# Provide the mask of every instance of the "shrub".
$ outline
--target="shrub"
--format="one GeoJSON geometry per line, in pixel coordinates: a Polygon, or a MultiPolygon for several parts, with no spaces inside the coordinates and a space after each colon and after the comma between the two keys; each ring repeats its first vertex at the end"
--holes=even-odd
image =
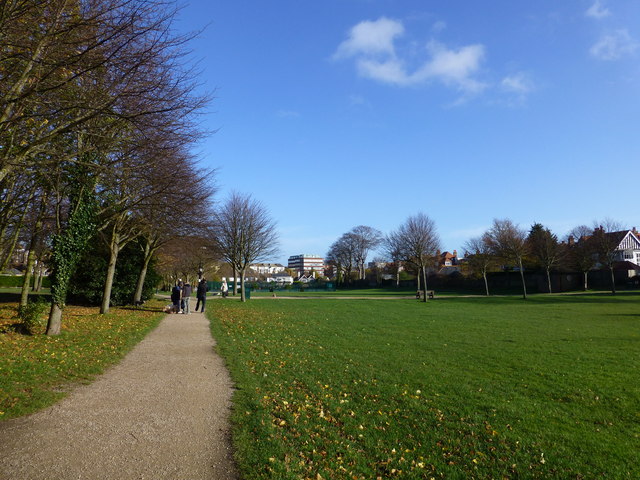
{"type": "MultiPolygon", "coordinates": [[[[104,243],[96,239],[82,257],[77,268],[70,281],[68,300],[74,303],[97,306],[101,303],[109,257],[109,253],[104,243]]],[[[131,304],[139,274],[144,259],[142,249],[138,243],[134,241],[125,246],[119,253],[111,295],[111,306],[131,304]]],[[[143,289],[142,299],[147,300],[152,297],[156,287],[161,280],[160,276],[155,272],[153,259],[148,268],[143,289]]]]}
{"type": "Polygon", "coordinates": [[[47,318],[45,315],[49,307],[49,303],[41,298],[39,298],[34,301],[29,303],[25,306],[18,307],[18,315],[21,321],[21,326],[24,333],[31,334],[39,333],[43,332],[46,326],[47,318]]]}

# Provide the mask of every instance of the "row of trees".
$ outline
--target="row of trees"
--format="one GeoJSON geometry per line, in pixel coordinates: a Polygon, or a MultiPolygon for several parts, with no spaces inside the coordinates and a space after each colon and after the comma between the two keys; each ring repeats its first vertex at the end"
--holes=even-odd
{"type": "Polygon", "coordinates": [[[487,272],[508,265],[517,267],[520,273],[524,298],[528,297],[524,277],[525,267],[540,269],[545,272],[548,292],[552,292],[551,274],[553,270],[563,269],[582,272],[583,278],[583,289],[588,290],[588,273],[599,264],[610,272],[612,294],[616,293],[614,267],[618,257],[618,249],[621,238],[616,233],[622,231],[622,224],[609,219],[594,223],[593,228],[583,225],[573,228],[562,242],[550,230],[539,223],[535,223],[528,232],[507,219],[494,220],[492,227],[483,234],[468,241],[465,245],[467,252],[466,259],[472,270],[480,274],[484,280],[486,294],[489,295],[487,272]]]}
{"type": "Polygon", "coordinates": [[[365,265],[369,252],[377,248],[383,240],[383,236],[380,231],[368,226],[361,225],[355,227],[351,230],[343,235],[332,244],[326,256],[326,262],[337,267],[339,281],[341,282],[343,273],[348,282],[350,281],[352,272],[356,271],[359,279],[365,279],[365,265]]]}
{"type": "Polygon", "coordinates": [[[427,269],[432,267],[440,248],[440,240],[433,221],[422,212],[414,216],[410,216],[398,229],[385,236],[379,231],[369,226],[358,226],[343,235],[335,242],[331,246],[326,256],[327,263],[334,266],[337,271],[339,284],[343,281],[343,275],[347,282],[350,281],[352,270],[357,269],[358,279],[365,279],[365,263],[370,251],[381,246],[387,259],[396,264],[398,276],[402,264],[410,265],[418,271],[418,291],[423,284],[427,290],[427,269]]]}
{"type": "Polygon", "coordinates": [[[171,26],[177,14],[173,2],[158,0],[22,0],[0,3],[0,254],[1,265],[5,268],[19,243],[29,252],[21,303],[26,304],[33,264],[45,261],[52,267],[52,303],[47,334],[59,334],[70,278],[89,242],[104,241],[109,257],[105,274],[101,313],[109,311],[113,279],[120,250],[135,239],[144,253],[134,300],[139,300],[146,269],[153,254],[172,237],[206,229],[198,220],[207,217],[208,204],[215,190],[212,181],[215,172],[199,169],[192,153],[193,144],[204,133],[198,128],[197,117],[209,100],[196,92],[195,73],[190,65],[185,47],[193,35],[175,35],[171,26]]]}
{"type": "MultiPolygon", "coordinates": [[[[502,269],[514,269],[519,272],[522,283],[523,297],[527,298],[527,293],[524,273],[526,269],[537,269],[545,272],[548,291],[552,291],[551,272],[560,269],[579,271],[583,274],[584,289],[587,289],[588,272],[598,265],[605,267],[610,271],[612,292],[615,293],[614,265],[616,261],[620,237],[614,233],[622,230],[622,225],[609,219],[596,223],[593,228],[582,225],[573,229],[562,242],[551,230],[536,222],[529,230],[525,230],[508,219],[495,219],[491,227],[480,236],[468,240],[465,245],[465,271],[483,277],[486,294],[490,295],[487,273],[502,269]]],[[[364,264],[367,256],[371,250],[380,247],[385,261],[395,264],[397,280],[403,267],[417,272],[418,290],[427,290],[428,272],[437,270],[441,248],[441,243],[434,221],[422,213],[409,217],[395,230],[384,236],[373,227],[359,226],[344,234],[332,244],[327,254],[327,261],[337,269],[339,284],[345,278],[349,281],[355,268],[359,279],[364,278],[364,264]]]]}

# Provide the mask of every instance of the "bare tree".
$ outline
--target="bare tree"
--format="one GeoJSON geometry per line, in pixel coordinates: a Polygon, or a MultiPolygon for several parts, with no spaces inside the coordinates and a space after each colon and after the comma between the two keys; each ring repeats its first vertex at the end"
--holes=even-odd
{"type": "Polygon", "coordinates": [[[385,254],[395,265],[396,288],[398,288],[400,284],[400,272],[402,268],[402,263],[405,258],[403,251],[403,244],[398,232],[392,232],[384,237],[382,245],[385,254]]]}
{"type": "MultiPolygon", "coordinates": [[[[38,155],[50,150],[50,145],[74,131],[94,127],[96,121],[101,121],[103,127],[122,121],[136,128],[143,124],[150,125],[158,115],[172,110],[175,123],[184,122],[193,110],[199,108],[202,99],[193,96],[193,70],[182,63],[186,53],[183,47],[194,35],[177,36],[172,33],[171,23],[178,12],[172,2],[164,0],[138,1],[124,0],[34,0],[5,2],[0,7],[0,70],[5,73],[0,77],[0,142],[3,146],[0,152],[0,181],[12,172],[33,165],[38,167],[38,155]]],[[[80,157],[69,157],[72,162],[80,157]]]]}
{"type": "Polygon", "coordinates": [[[188,250],[189,255],[197,264],[195,271],[210,261],[215,252],[207,247],[206,237],[211,216],[211,206],[216,189],[214,181],[216,174],[215,170],[196,169],[191,160],[178,163],[178,170],[175,163],[172,168],[160,169],[156,168],[149,180],[152,185],[152,194],[143,200],[139,207],[140,219],[139,227],[145,240],[143,248],[144,258],[133,299],[134,303],[140,301],[149,263],[157,251],[173,238],[186,238],[182,248],[188,250]],[[196,212],[189,215],[189,222],[176,222],[176,209],[183,212],[196,212]],[[189,188],[183,187],[189,184],[189,188]]]}
{"type": "Polygon", "coordinates": [[[619,259],[618,254],[619,246],[627,231],[623,230],[622,224],[609,218],[607,218],[600,222],[594,222],[594,228],[591,241],[600,264],[608,269],[610,273],[611,287],[612,294],[616,294],[614,268],[615,264],[619,259]]]}
{"type": "Polygon", "coordinates": [[[580,271],[583,276],[583,290],[587,292],[588,286],[588,272],[593,269],[596,263],[596,254],[593,241],[591,237],[592,229],[585,225],[581,225],[572,229],[569,233],[566,240],[566,245],[569,264],[580,271]]]}
{"type": "Polygon", "coordinates": [[[523,298],[526,299],[527,295],[524,273],[523,259],[529,252],[529,248],[527,242],[527,233],[508,219],[499,220],[494,218],[493,225],[486,233],[486,240],[493,254],[515,264],[519,270],[522,283],[523,293],[523,298]]]}
{"type": "Polygon", "coordinates": [[[382,240],[382,233],[378,230],[369,226],[361,225],[353,228],[349,233],[352,234],[348,237],[353,243],[353,250],[358,270],[358,276],[360,280],[365,279],[365,265],[367,257],[370,251],[378,247],[382,240]]]}
{"type": "Polygon", "coordinates": [[[357,266],[355,248],[355,243],[352,232],[344,234],[330,246],[329,250],[326,255],[326,261],[330,264],[336,266],[338,272],[339,282],[341,276],[346,278],[342,278],[342,283],[351,283],[351,275],[354,267],[357,266]]]}
{"type": "Polygon", "coordinates": [[[491,268],[495,266],[495,257],[492,252],[486,235],[472,238],[466,242],[464,247],[466,251],[465,256],[467,263],[473,271],[479,273],[482,277],[484,281],[486,295],[490,296],[488,283],[487,274],[491,268]]]}
{"type": "Polygon", "coordinates": [[[433,220],[423,213],[419,213],[409,217],[397,230],[396,235],[400,240],[401,244],[400,248],[405,261],[412,263],[418,268],[418,277],[422,276],[422,281],[424,289],[423,301],[427,303],[427,268],[433,264],[437,255],[440,250],[440,240],[433,220]]]}
{"type": "Polygon", "coordinates": [[[245,274],[250,264],[275,255],[278,251],[278,238],[275,224],[271,219],[265,207],[249,195],[233,193],[223,205],[214,212],[213,219],[214,226],[210,237],[215,248],[221,255],[234,269],[240,273],[241,283],[241,300],[246,302],[245,287],[245,274]]]}

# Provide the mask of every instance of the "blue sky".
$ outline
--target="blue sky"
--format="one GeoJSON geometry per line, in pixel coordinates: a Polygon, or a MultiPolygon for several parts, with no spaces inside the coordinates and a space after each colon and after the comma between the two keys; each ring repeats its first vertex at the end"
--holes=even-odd
{"type": "Polygon", "coordinates": [[[216,96],[202,124],[217,132],[199,145],[203,165],[219,167],[220,201],[231,191],[250,193],[264,204],[277,222],[281,240],[281,255],[271,260],[285,262],[289,255],[304,253],[324,255],[332,242],[356,225],[369,225],[387,233],[420,211],[435,220],[445,250],[460,250],[466,240],[487,230],[494,218],[508,218],[526,228],[538,221],[562,237],[575,226],[607,217],[640,228],[637,212],[637,162],[640,157],[640,4],[637,0],[437,1],[399,0],[297,0],[247,1],[191,0],[182,11],[176,28],[190,30],[207,27],[192,45],[194,58],[200,61],[202,87],[216,96]]]}

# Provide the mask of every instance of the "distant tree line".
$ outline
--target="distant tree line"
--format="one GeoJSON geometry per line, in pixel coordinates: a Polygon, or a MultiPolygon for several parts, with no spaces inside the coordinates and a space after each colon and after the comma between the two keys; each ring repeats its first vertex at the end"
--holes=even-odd
{"type": "MultiPolygon", "coordinates": [[[[544,273],[547,292],[552,293],[551,273],[555,271],[569,271],[582,273],[584,290],[588,289],[588,273],[598,265],[609,271],[612,293],[616,292],[614,270],[620,238],[616,233],[623,231],[622,224],[608,219],[595,223],[591,228],[584,225],[573,228],[561,242],[550,229],[539,223],[534,223],[529,230],[524,229],[507,219],[495,219],[490,228],[481,235],[470,239],[465,244],[464,262],[461,266],[465,274],[482,278],[486,295],[490,294],[488,275],[493,272],[504,270],[518,271],[521,282],[523,298],[527,299],[527,286],[525,280],[525,269],[544,273]]],[[[441,243],[434,221],[422,212],[409,217],[395,230],[385,235],[373,227],[359,226],[344,234],[332,244],[325,257],[336,273],[336,281],[341,284],[348,284],[354,279],[360,280],[364,278],[364,263],[370,251],[379,249],[383,256],[376,261],[393,265],[397,285],[399,285],[401,270],[415,272],[418,290],[427,290],[429,274],[437,271],[440,260],[441,243]]],[[[427,295],[422,295],[423,301],[427,302],[427,295]]]]}

